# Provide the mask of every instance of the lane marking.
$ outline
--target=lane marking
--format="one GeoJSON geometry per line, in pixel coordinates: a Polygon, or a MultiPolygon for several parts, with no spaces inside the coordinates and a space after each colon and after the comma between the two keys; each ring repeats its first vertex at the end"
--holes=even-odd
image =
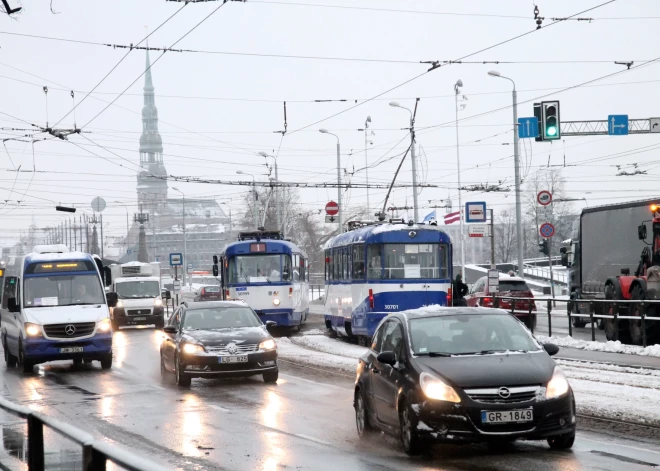
{"type": "Polygon", "coordinates": [[[294,436],[320,444],[327,446],[331,446],[332,444],[331,443],[311,436],[303,434],[294,434],[294,436]]]}
{"type": "Polygon", "coordinates": [[[214,404],[210,404],[209,407],[217,410],[223,412],[230,412],[230,409],[225,408],[214,404]]]}
{"type": "Polygon", "coordinates": [[[590,441],[594,443],[598,443],[604,445],[611,446],[615,446],[632,449],[638,451],[646,452],[650,453],[659,454],[660,456],[660,451],[653,450],[649,449],[627,445],[616,442],[610,442],[597,440],[582,436],[580,436],[580,439],[590,441]]]}
{"type": "Polygon", "coordinates": [[[292,378],[305,382],[312,384],[314,384],[320,386],[329,387],[339,389],[345,391],[352,391],[352,389],[351,388],[343,387],[332,384],[325,383],[312,380],[289,374],[284,374],[280,373],[280,376],[292,378]]]}

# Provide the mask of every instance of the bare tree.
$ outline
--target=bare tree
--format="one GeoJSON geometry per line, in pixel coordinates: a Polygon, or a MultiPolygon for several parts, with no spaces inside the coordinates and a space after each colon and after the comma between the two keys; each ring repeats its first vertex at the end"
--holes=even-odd
{"type": "Polygon", "coordinates": [[[516,221],[515,208],[508,208],[496,214],[495,221],[495,233],[496,237],[495,242],[496,259],[503,263],[508,263],[515,253],[517,248],[516,233],[516,221]]]}

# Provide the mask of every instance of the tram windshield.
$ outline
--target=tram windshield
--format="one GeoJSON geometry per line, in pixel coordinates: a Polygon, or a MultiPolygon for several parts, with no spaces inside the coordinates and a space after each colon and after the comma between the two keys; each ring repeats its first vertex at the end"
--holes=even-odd
{"type": "Polygon", "coordinates": [[[287,255],[271,255],[261,254],[259,255],[241,255],[230,258],[228,267],[229,277],[229,283],[265,283],[285,281],[289,281],[291,270],[291,258],[287,255]],[[280,260],[283,256],[283,261],[280,260]]]}
{"type": "Polygon", "coordinates": [[[444,244],[377,244],[369,246],[367,255],[368,273],[370,279],[447,279],[449,270],[448,263],[448,246],[444,244]]]}

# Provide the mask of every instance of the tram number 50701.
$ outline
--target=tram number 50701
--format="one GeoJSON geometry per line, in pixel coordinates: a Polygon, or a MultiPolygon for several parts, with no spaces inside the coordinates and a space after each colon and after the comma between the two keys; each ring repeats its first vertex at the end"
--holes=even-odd
{"type": "Polygon", "coordinates": [[[398,305],[390,304],[386,304],[385,306],[385,310],[398,310],[399,306],[398,305]]]}

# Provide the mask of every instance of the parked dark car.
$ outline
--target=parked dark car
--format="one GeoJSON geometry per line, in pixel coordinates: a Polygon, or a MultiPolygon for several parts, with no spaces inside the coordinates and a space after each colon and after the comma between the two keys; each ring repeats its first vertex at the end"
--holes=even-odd
{"type": "Polygon", "coordinates": [[[164,329],[165,337],[162,342],[160,350],[161,374],[163,378],[170,372],[174,372],[176,383],[183,387],[190,386],[192,378],[227,377],[243,377],[257,375],[263,375],[264,382],[273,383],[278,379],[277,351],[275,341],[265,327],[271,323],[263,324],[255,312],[244,303],[229,301],[219,302],[199,302],[179,306],[170,318],[164,329]]]}
{"type": "MultiPolygon", "coordinates": [[[[514,315],[522,321],[529,328],[536,327],[536,305],[534,301],[534,295],[524,279],[519,277],[501,273],[499,276],[499,290],[495,295],[499,297],[520,298],[528,298],[515,301],[514,315]],[[529,313],[530,309],[530,303],[531,304],[532,317],[529,313]]],[[[474,284],[465,299],[468,307],[494,307],[494,301],[493,294],[487,292],[487,277],[482,277],[474,284]]],[[[498,307],[505,310],[511,311],[513,301],[509,299],[500,299],[498,307]]]]}
{"type": "Polygon", "coordinates": [[[222,294],[220,286],[216,286],[210,285],[212,286],[205,286],[199,289],[198,293],[193,300],[199,302],[202,301],[218,301],[222,300],[222,294]]]}
{"type": "Polygon", "coordinates": [[[550,357],[560,350],[554,345],[540,346],[527,329],[511,315],[503,310],[463,307],[447,308],[434,308],[390,314],[378,327],[369,350],[359,361],[354,394],[354,404],[358,434],[363,437],[376,430],[399,436],[406,453],[413,455],[423,452],[430,443],[446,441],[464,442],[513,441],[517,439],[546,440],[552,449],[567,449],[572,447],[575,437],[575,403],[573,393],[562,371],[550,357]]]}

